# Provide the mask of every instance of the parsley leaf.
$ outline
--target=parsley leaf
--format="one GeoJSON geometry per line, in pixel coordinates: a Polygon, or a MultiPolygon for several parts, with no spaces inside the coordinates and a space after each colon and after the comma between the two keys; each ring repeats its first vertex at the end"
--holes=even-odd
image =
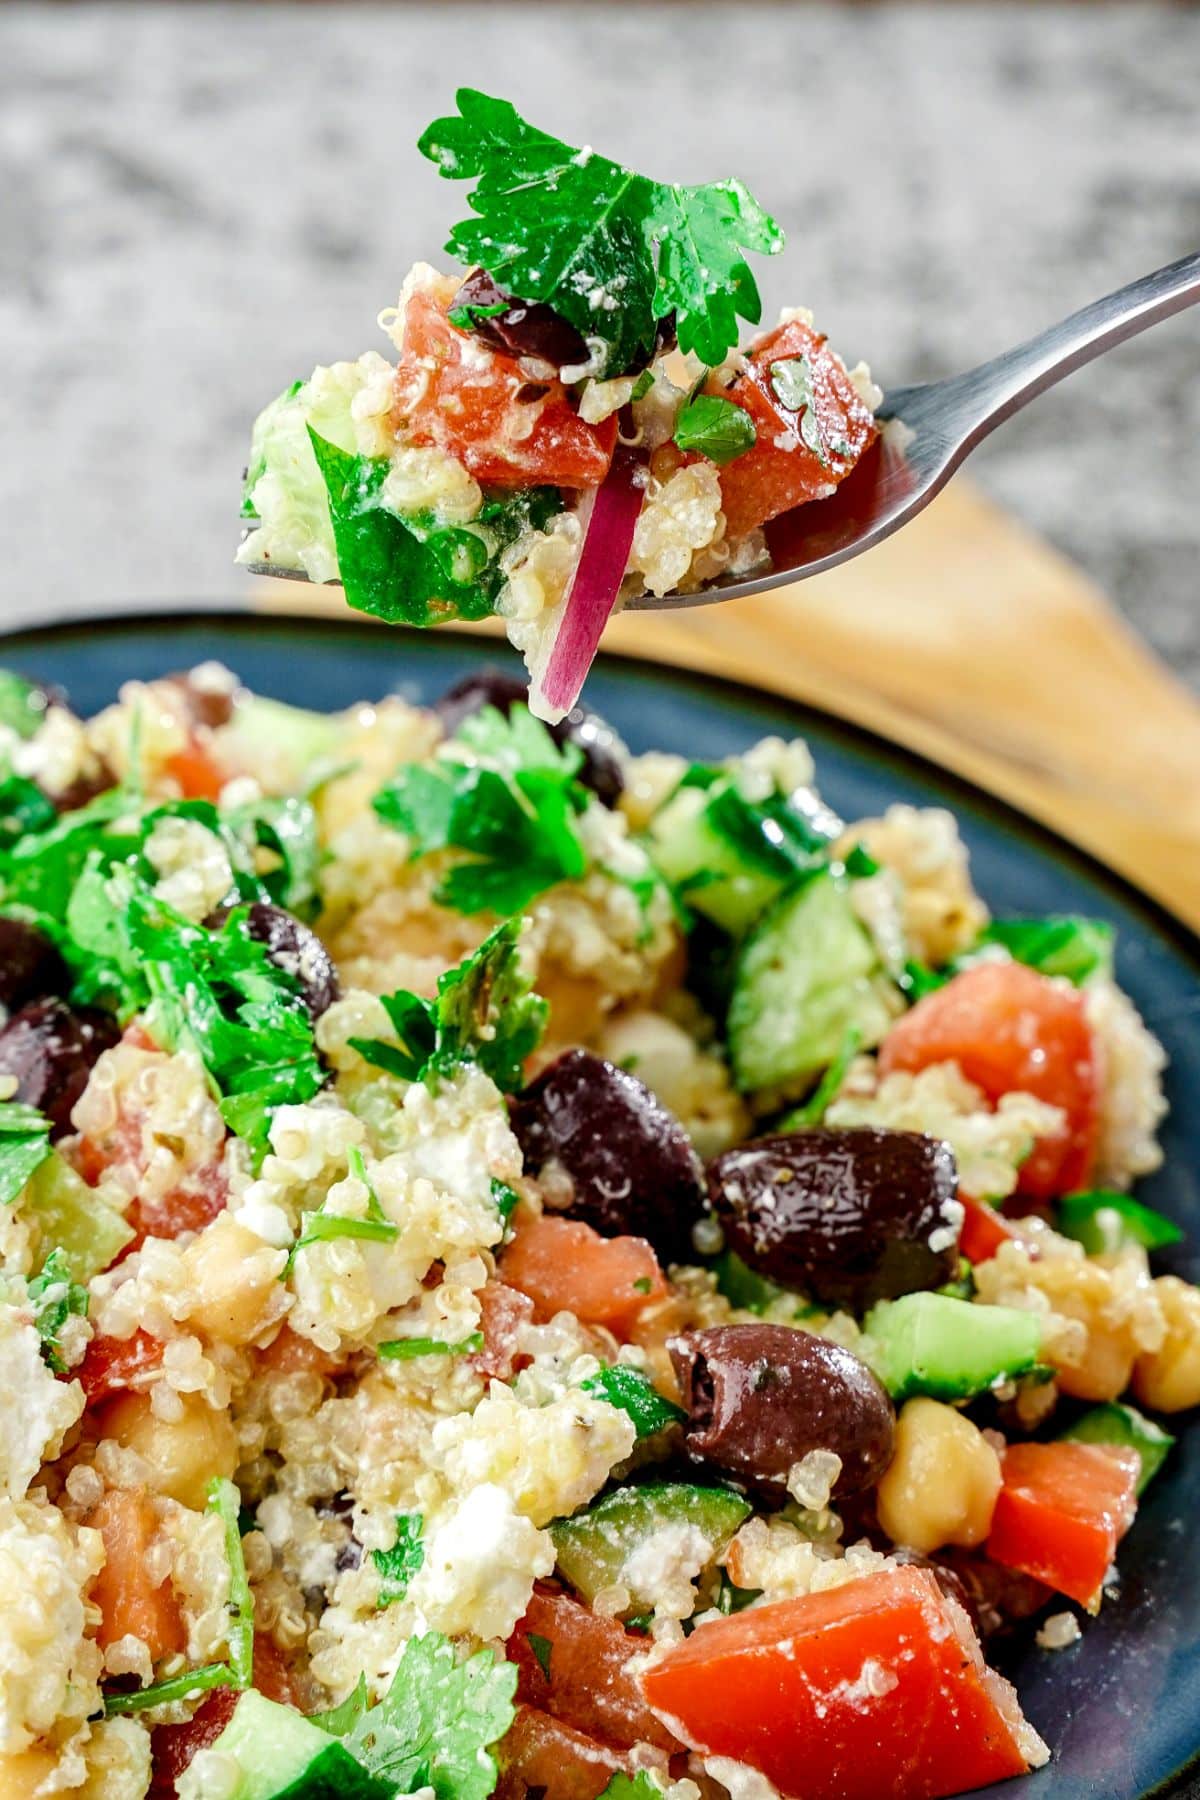
{"type": "Polygon", "coordinates": [[[104,1694],[104,1713],[108,1717],[133,1714],[185,1700],[215,1688],[234,1687],[238,1685],[231,1667],[228,1663],[214,1663],[191,1669],[143,1688],[104,1694]]]}
{"type": "Polygon", "coordinates": [[[413,858],[450,848],[470,854],[471,859],[451,866],[433,896],[441,904],[468,915],[486,911],[508,916],[522,911],[534,897],[562,881],[580,878],[587,870],[587,857],[573,821],[587,805],[587,793],[575,779],[581,756],[575,745],[558,748],[545,727],[524,708],[515,708],[509,721],[493,708],[488,708],[462,726],[459,737],[435,766],[405,765],[373,799],[377,816],[410,838],[413,858]]]}
{"type": "Polygon", "coordinates": [[[264,796],[224,814],[224,825],[242,840],[250,854],[256,845],[273,859],[272,866],[259,871],[259,879],[271,901],[309,923],[319,909],[318,877],[321,860],[315,811],[309,800],[295,797],[264,796]]]}
{"type": "Polygon", "coordinates": [[[400,1041],[397,1047],[375,1039],[350,1038],[350,1044],[368,1062],[406,1081],[424,1080],[432,1086],[465,1064],[477,1064],[505,1091],[515,1091],[523,1085],[523,1063],[540,1042],[548,1011],[547,1003],[533,993],[519,962],[520,919],[510,919],[496,929],[465,962],[439,978],[436,998],[431,1002],[403,990],[381,999],[400,1041]]]}
{"type": "Polygon", "coordinates": [[[680,1408],[659,1394],[647,1376],[638,1370],[626,1365],[617,1364],[605,1367],[580,1383],[584,1391],[604,1399],[627,1414],[634,1424],[638,1441],[655,1435],[687,1416],[680,1408]]]}
{"type": "Polygon", "coordinates": [[[470,852],[471,862],[457,862],[435,889],[434,899],[458,913],[522,913],[532,899],[564,880],[576,880],[587,872],[587,859],[573,821],[587,804],[587,792],[575,781],[579,752],[571,744],[566,755],[528,710],[515,709],[515,722],[487,722],[486,713],[464,724],[464,744],[481,750],[480,733],[489,733],[489,763],[441,758],[433,768],[412,762],[374,796],[374,809],[383,822],[410,836],[414,858],[442,849],[470,852]]]}
{"type": "Polygon", "coordinates": [[[510,1185],[493,1176],[490,1186],[492,1198],[502,1221],[507,1224],[520,1202],[520,1196],[510,1185]]]}
{"type": "Polygon", "coordinates": [[[699,453],[722,467],[754,446],[756,439],[755,424],[749,413],[735,403],[721,397],[700,393],[685,403],[677,416],[673,440],[681,451],[699,453]]]}
{"type": "Polygon", "coordinates": [[[0,847],[14,844],[29,832],[42,831],[52,826],[58,817],[53,803],[34,782],[11,772],[0,779],[0,847]]]}
{"type": "Polygon", "coordinates": [[[398,1793],[408,1794],[430,1786],[437,1800],[487,1800],[497,1782],[497,1766],[488,1749],[502,1737],[513,1722],[517,1669],[484,1648],[460,1663],[450,1642],[437,1632],[408,1641],[387,1694],[377,1705],[362,1712],[344,1742],[370,1772],[394,1783],[398,1793]]]}
{"type": "Polygon", "coordinates": [[[425,1554],[422,1538],[424,1521],[422,1512],[396,1514],[396,1543],[388,1550],[372,1550],[372,1560],[380,1576],[380,1584],[377,1605],[383,1608],[404,1598],[412,1578],[423,1566],[425,1554]]]}
{"type": "Polygon", "coordinates": [[[757,324],[762,304],[743,250],[773,254],[783,247],[782,232],[741,184],[733,181],[689,187],[659,184],[587,149],[579,150],[530,125],[505,101],[465,87],[455,95],[460,113],[434,121],[417,145],[447,178],[476,181],[468,200],[477,216],[454,226],[446,248],[464,262],[485,267],[503,289],[527,301],[545,301],[589,339],[603,343],[603,376],[619,375],[646,364],[654,352],[656,320],[675,313],[680,347],[714,366],[737,341],[737,315],[757,324]]]}
{"type": "Polygon", "coordinates": [[[229,1597],[226,1606],[228,1621],[226,1629],[232,1684],[241,1689],[250,1688],[253,1678],[254,1600],[246,1572],[240,1529],[241,1496],[233,1481],[223,1478],[214,1478],[209,1482],[207,1492],[207,1510],[220,1518],[224,1531],[225,1549],[230,1571],[229,1597]]]}
{"type": "Polygon", "coordinates": [[[599,1796],[599,1800],[662,1800],[663,1791],[644,1769],[631,1777],[623,1771],[617,1771],[599,1796]]]}
{"type": "Polygon", "coordinates": [[[1077,916],[1066,915],[1034,919],[993,920],[980,935],[979,945],[997,944],[1007,949],[1013,958],[1047,975],[1066,977],[1078,986],[1096,972],[1111,973],[1114,936],[1113,927],[1105,922],[1077,916]]]}
{"type": "Polygon", "coordinates": [[[343,1238],[357,1238],[380,1242],[394,1242],[399,1234],[399,1228],[385,1213],[374,1189],[367,1176],[361,1150],[355,1145],[348,1153],[349,1172],[368,1189],[368,1209],[366,1217],[353,1216],[330,1211],[326,1202],[316,1211],[303,1214],[301,1234],[292,1246],[284,1272],[285,1279],[290,1272],[299,1251],[315,1243],[343,1238]]]}
{"type": "Polygon", "coordinates": [[[257,1161],[267,1151],[270,1120],[278,1105],[310,1100],[324,1084],[326,1075],[317,1055],[311,1022],[296,979],[269,958],[266,947],[248,934],[245,908],[233,908],[213,930],[198,926],[166,905],[130,869],[117,869],[106,877],[98,867],[85,872],[72,895],[68,922],[76,945],[112,968],[139,1009],[152,1002],[168,1047],[194,1046],[222,1096],[221,1113],[230,1129],[248,1141],[257,1161]]]}
{"type": "Polygon", "coordinates": [[[799,414],[798,427],[801,440],[824,467],[829,467],[830,458],[820,432],[814,397],[812,366],[807,356],[800,354],[778,361],[770,366],[769,377],[776,396],[784,407],[799,414]]]}
{"type": "Polygon", "coordinates": [[[340,574],[349,606],[388,621],[424,626],[454,618],[474,620],[489,616],[506,577],[499,561],[501,552],[527,529],[541,529],[562,506],[562,498],[554,488],[534,488],[489,499],[475,519],[463,525],[441,525],[429,515],[402,515],[388,507],[382,491],[391,464],[387,458],[368,458],[346,452],[307,427],[319,471],[325,483],[340,574]]]}
{"type": "Polygon", "coordinates": [[[42,1341],[42,1354],[47,1364],[55,1374],[66,1375],[67,1369],[61,1353],[60,1336],[63,1327],[70,1316],[87,1317],[89,1299],[86,1287],[72,1280],[65,1256],[57,1246],[47,1258],[40,1273],[27,1283],[28,1298],[34,1309],[34,1322],[42,1341]]]}
{"type": "Polygon", "coordinates": [[[50,1122],[36,1107],[12,1100],[0,1103],[0,1206],[15,1201],[31,1177],[51,1153],[49,1137],[50,1122]]]}

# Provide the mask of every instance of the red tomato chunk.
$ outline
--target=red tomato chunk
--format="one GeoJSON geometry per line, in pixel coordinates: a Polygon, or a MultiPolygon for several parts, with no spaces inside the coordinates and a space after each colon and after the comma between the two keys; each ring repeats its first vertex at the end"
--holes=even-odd
{"type": "Polygon", "coordinates": [[[1064,1110],[1067,1119],[1062,1132],[1040,1139],[1019,1173],[1019,1192],[1044,1199],[1084,1187],[1093,1162],[1102,1079],[1099,1051],[1086,1017],[1082,995],[1018,963],[982,963],[964,970],[942,988],[924,997],[892,1027],[880,1050],[879,1067],[882,1075],[898,1070],[916,1072],[935,1064],[954,1061],[994,1105],[1006,1093],[1022,1091],[1064,1110]]]}
{"type": "Polygon", "coordinates": [[[721,469],[720,483],[729,539],[735,539],[785,511],[831,493],[877,436],[873,415],[857,393],[842,362],[813,327],[798,319],[785,322],[749,347],[744,368],[730,387],[722,389],[711,378],[707,388],[744,408],[754,421],[757,435],[754,446],[721,469]],[[784,404],[771,377],[773,366],[802,358],[810,374],[816,427],[823,447],[824,461],[805,441],[801,428],[810,429],[801,412],[784,404]]]}
{"type": "Polygon", "coordinates": [[[995,1561],[1033,1576],[1094,1612],[1099,1609],[1102,1586],[1120,1540],[1134,1519],[1141,1462],[1136,1450],[1104,1445],[1061,1442],[1011,1445],[1003,1456],[1003,1485],[995,1509],[986,1552],[995,1561]]]}
{"type": "Polygon", "coordinates": [[[616,1619],[600,1616],[565,1594],[536,1592],[509,1642],[506,1654],[520,1669],[518,1698],[620,1749],[646,1742],[669,1753],[680,1748],[678,1740],[649,1708],[629,1667],[630,1659],[647,1648],[646,1638],[629,1634],[616,1619]]]}
{"type": "Polygon", "coordinates": [[[545,484],[571,490],[598,487],[607,475],[616,443],[617,417],[593,427],[581,420],[560,380],[532,381],[517,359],[493,351],[450,324],[445,312],[456,285],[435,279],[413,290],[408,299],[395,387],[397,413],[414,445],[434,445],[462,463],[480,484],[512,490],[545,484]]]}
{"type": "Polygon", "coordinates": [[[636,1771],[629,1755],[599,1743],[557,1719],[530,1706],[519,1705],[513,1726],[496,1750],[501,1772],[494,1800],[523,1800],[552,1795],[554,1800],[597,1800],[617,1772],[623,1771],[631,1775],[636,1771]]]}
{"type": "Polygon", "coordinates": [[[500,1260],[502,1280],[526,1294],[533,1301],[536,1319],[545,1322],[564,1309],[573,1312],[584,1323],[604,1326],[620,1338],[627,1339],[644,1308],[667,1293],[666,1283],[652,1247],[645,1239],[632,1236],[603,1237],[585,1223],[546,1215],[521,1226],[500,1260]]]}
{"type": "Polygon", "coordinates": [[[934,1800],[1026,1771],[1015,1696],[985,1667],[964,1615],[944,1598],[932,1574],[912,1566],[884,1570],[831,1591],[771,1604],[705,1625],[644,1672],[641,1684],[649,1702],[691,1746],[707,1754],[731,1757],[765,1774],[786,1795],[819,1800],[934,1800]]]}
{"type": "Polygon", "coordinates": [[[127,1340],[98,1335],[89,1342],[83,1361],[72,1373],[82,1386],[89,1405],[95,1404],[116,1393],[146,1386],[149,1372],[158,1368],[163,1356],[163,1342],[140,1328],[127,1340]]]}

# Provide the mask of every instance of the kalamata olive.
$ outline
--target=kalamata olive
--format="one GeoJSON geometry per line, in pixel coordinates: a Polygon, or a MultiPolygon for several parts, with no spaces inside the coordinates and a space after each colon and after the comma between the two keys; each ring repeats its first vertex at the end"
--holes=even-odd
{"type": "Polygon", "coordinates": [[[79,775],[65,788],[55,792],[49,796],[59,815],[78,810],[100,795],[109,792],[116,784],[116,778],[110,766],[100,758],[86,772],[79,775]]]}
{"type": "Polygon", "coordinates": [[[19,919],[0,916],[0,1003],[12,1011],[31,999],[64,992],[69,983],[67,969],[56,947],[39,929],[19,919]]]}
{"type": "Polygon", "coordinates": [[[215,729],[229,722],[233,712],[235,691],[222,671],[211,665],[206,666],[218,679],[206,679],[205,670],[176,672],[165,678],[181,693],[191,724],[215,729]]]}
{"type": "Polygon", "coordinates": [[[1012,1629],[1034,1617],[1052,1597],[1052,1590],[1034,1577],[991,1561],[981,1552],[950,1546],[938,1551],[932,1563],[939,1580],[948,1573],[965,1593],[967,1608],[981,1637],[992,1637],[1012,1629]]]}
{"type": "Polygon", "coordinates": [[[842,1460],[832,1496],[855,1493],[875,1483],[892,1457],[895,1418],[890,1398],[870,1369],[850,1351],[812,1334],[784,1325],[758,1323],[711,1327],[670,1340],[668,1346],[686,1410],[685,1447],[692,1457],[762,1491],[783,1496],[790,1471],[812,1451],[830,1451],[842,1460]]]}
{"type": "MultiPolygon", "coordinates": [[[[546,727],[557,744],[573,743],[584,755],[578,777],[607,807],[616,806],[624,787],[620,740],[610,726],[598,715],[579,703],[559,723],[546,727]]],[[[435,702],[435,708],[448,735],[453,735],[463,721],[489,705],[509,716],[514,705],[528,702],[527,683],[489,664],[459,680],[435,702]]]]}
{"type": "Polygon", "coordinates": [[[58,1138],[71,1130],[70,1113],[82,1093],[92,1068],[103,1051],[117,1042],[121,1032],[112,1016],[92,1009],[75,1009],[59,998],[45,998],[30,1003],[14,1014],[0,1032],[0,1074],[17,1078],[16,1100],[35,1106],[52,1121],[51,1137],[58,1138]]]}
{"type": "Polygon", "coordinates": [[[493,349],[510,356],[533,358],[556,369],[587,363],[589,354],[586,342],[577,329],[545,303],[529,303],[516,299],[500,288],[486,271],[477,268],[462,282],[451,304],[450,313],[467,306],[476,309],[505,305],[505,311],[486,317],[473,310],[470,332],[493,349]]]}
{"type": "Polygon", "coordinates": [[[817,1129],[760,1139],[717,1156],[708,1167],[709,1196],[730,1247],[753,1269],[784,1286],[802,1289],[825,1303],[861,1310],[878,1300],[942,1285],[955,1274],[961,1214],[956,1201],[956,1166],[951,1149],[939,1140],[914,1132],[855,1127],[843,1130],[817,1129]]]}
{"type": "Polygon", "coordinates": [[[551,1167],[556,1179],[568,1178],[573,1194],[566,1211],[606,1235],[630,1234],[647,1238],[665,1260],[687,1260],[692,1256],[691,1231],[703,1208],[700,1163],[683,1127],[636,1076],[583,1049],[571,1049],[555,1060],[512,1105],[512,1124],[524,1154],[526,1171],[536,1177],[551,1167]]]}
{"type": "Polygon", "coordinates": [[[264,902],[254,902],[248,907],[247,928],[250,936],[264,946],[271,961],[299,981],[302,999],[314,1023],[340,996],[340,983],[334,963],[323,943],[311,929],[283,908],[264,902]]]}

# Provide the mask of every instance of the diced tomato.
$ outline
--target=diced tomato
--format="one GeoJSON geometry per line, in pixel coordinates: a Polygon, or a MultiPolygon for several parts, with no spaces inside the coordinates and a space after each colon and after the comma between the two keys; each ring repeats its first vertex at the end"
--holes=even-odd
{"type": "Polygon", "coordinates": [[[460,461],[484,485],[512,489],[544,484],[572,490],[598,487],[607,475],[616,443],[616,415],[596,426],[583,422],[559,380],[532,382],[515,358],[493,351],[450,324],[446,314],[455,285],[435,277],[408,295],[395,387],[397,411],[414,443],[435,445],[460,461]]]}
{"type": "Polygon", "coordinates": [[[184,748],[166,759],[164,766],[165,773],[177,782],[184,798],[216,801],[229,777],[216,762],[207,747],[193,737],[184,748]]]}
{"type": "Polygon", "coordinates": [[[471,1358],[472,1366],[486,1379],[511,1380],[520,1360],[517,1349],[520,1328],[533,1319],[534,1305],[529,1296],[499,1280],[489,1280],[480,1293],[481,1316],[480,1325],[484,1341],[484,1349],[471,1358]]]}
{"type": "Polygon", "coordinates": [[[158,1517],[147,1491],[139,1488],[109,1490],[88,1515],[87,1523],[102,1534],[106,1561],[92,1586],[90,1598],[101,1614],[96,1636],[103,1648],[130,1634],[146,1643],[153,1662],[186,1649],[187,1631],[169,1580],[154,1581],[148,1566],[148,1551],[158,1531],[158,1517]]]}
{"type": "Polygon", "coordinates": [[[959,1240],[959,1250],[973,1265],[993,1258],[1003,1243],[1017,1239],[1019,1234],[1011,1223],[995,1207],[960,1192],[959,1200],[964,1210],[964,1218],[959,1240]]]}
{"type": "Polygon", "coordinates": [[[1082,994],[1017,963],[985,963],[970,967],[921,1000],[892,1027],[880,1050],[879,1069],[885,1075],[895,1070],[917,1072],[933,1064],[954,1061],[993,1104],[1009,1092],[1024,1091],[1066,1112],[1063,1131],[1040,1139],[1019,1173],[1019,1191],[1044,1199],[1084,1187],[1093,1162],[1103,1074],[1099,1049],[1087,1020],[1082,994]]]}
{"type": "Polygon", "coordinates": [[[1031,1575],[1093,1611],[1099,1610],[1103,1581],[1113,1561],[1117,1545],[1135,1517],[1141,1461],[1136,1449],[1066,1441],[1012,1445],[1003,1455],[1003,1484],[994,1513],[986,1551],[993,1560],[1031,1575]]]}
{"type": "Polygon", "coordinates": [[[524,1800],[528,1797],[553,1795],[553,1800],[597,1800],[617,1772],[636,1773],[630,1755],[603,1745],[553,1717],[525,1704],[518,1707],[514,1724],[496,1749],[501,1772],[494,1800],[524,1800]]]}
{"type": "Polygon", "coordinates": [[[182,1723],[154,1726],[151,1736],[153,1764],[152,1780],[147,1800],[176,1800],[178,1780],[200,1750],[210,1747],[222,1733],[233,1714],[240,1695],[233,1688],[218,1688],[207,1694],[190,1719],[182,1723]]]}
{"type": "Polygon", "coordinates": [[[629,1667],[630,1658],[646,1649],[646,1639],[629,1634],[615,1618],[600,1616],[566,1594],[537,1591],[508,1643],[507,1656],[519,1669],[518,1698],[607,1743],[624,1749],[646,1742],[669,1753],[680,1749],[679,1741],[650,1710],[629,1667]]]}
{"type": "Polygon", "coordinates": [[[626,1340],[643,1309],[667,1293],[666,1281],[651,1245],[644,1239],[631,1236],[605,1238],[581,1221],[544,1215],[521,1226],[500,1259],[501,1278],[531,1298],[538,1321],[546,1321],[562,1310],[571,1311],[585,1323],[605,1326],[618,1337],[626,1340]]]}
{"type": "MultiPolygon", "coordinates": [[[[176,1800],[178,1779],[200,1750],[209,1747],[220,1736],[232,1716],[240,1696],[233,1688],[220,1688],[208,1693],[188,1722],[153,1727],[152,1733],[153,1777],[147,1800],[176,1800]]],[[[270,1636],[257,1633],[254,1642],[254,1687],[268,1699],[309,1712],[319,1703],[302,1680],[297,1678],[270,1636]]]]}
{"type": "Polygon", "coordinates": [[[71,1373],[80,1382],[89,1405],[97,1404],[115,1393],[143,1386],[140,1376],[158,1368],[163,1356],[163,1342],[140,1328],[129,1339],[95,1336],[89,1344],[82,1362],[71,1373]]]}
{"type": "Polygon", "coordinates": [[[743,407],[753,418],[757,435],[755,445],[720,469],[720,483],[728,536],[734,539],[786,511],[814,499],[828,497],[878,435],[873,415],[859,396],[840,358],[829,348],[826,338],[800,319],[785,322],[755,342],[747,351],[745,368],[728,388],[721,387],[716,376],[710,377],[707,389],[743,407]],[[802,411],[785,406],[772,381],[773,365],[802,357],[809,371],[817,427],[824,450],[824,462],[801,436],[802,411]]]}
{"type": "Polygon", "coordinates": [[[315,1373],[325,1377],[332,1376],[343,1367],[343,1363],[285,1324],[270,1345],[255,1351],[258,1369],[270,1373],[315,1373]]]}
{"type": "Polygon", "coordinates": [[[640,1677],[648,1701],[693,1748],[740,1761],[765,1774],[782,1792],[814,1800],[933,1800],[1024,1772],[1027,1761],[1018,1744],[1016,1697],[986,1668],[962,1610],[951,1608],[930,1571],[910,1566],[886,1569],[834,1589],[763,1606],[698,1627],[687,1640],[671,1648],[640,1677]]]}

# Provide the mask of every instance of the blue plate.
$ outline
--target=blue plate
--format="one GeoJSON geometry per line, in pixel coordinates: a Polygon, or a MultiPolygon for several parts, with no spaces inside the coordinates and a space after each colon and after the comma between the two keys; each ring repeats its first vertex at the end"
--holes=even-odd
{"type": "MultiPolygon", "coordinates": [[[[1170,1113],[1163,1135],[1166,1163],[1138,1192],[1187,1228],[1189,1244],[1162,1262],[1192,1280],[1200,1279],[1200,944],[1162,910],[1094,861],[998,801],[896,746],[811,709],[743,687],[603,657],[589,679],[588,698],[637,750],[654,747],[711,760],[739,751],[764,734],[804,735],[814,752],[823,795],[845,817],[870,815],[896,799],[949,806],[959,818],[980,890],[998,914],[1082,913],[1109,920],[1118,929],[1117,976],[1170,1054],[1170,1113]]],[[[1200,1436],[1193,1426],[1152,1488],[1121,1554],[1121,1595],[1087,1624],[1080,1644],[1055,1654],[1028,1648],[1013,1668],[1026,1711],[1055,1751],[1051,1766],[1019,1783],[986,1790],[1016,1800],[1135,1800],[1200,1792],[1200,1436]]],[[[77,709],[87,714],[112,701],[123,679],[152,677],[218,656],[256,690],[302,706],[333,709],[390,692],[427,701],[480,661],[516,662],[496,645],[448,633],[385,633],[372,625],[237,614],[118,618],[34,629],[0,638],[0,663],[66,686],[77,709]]]]}

